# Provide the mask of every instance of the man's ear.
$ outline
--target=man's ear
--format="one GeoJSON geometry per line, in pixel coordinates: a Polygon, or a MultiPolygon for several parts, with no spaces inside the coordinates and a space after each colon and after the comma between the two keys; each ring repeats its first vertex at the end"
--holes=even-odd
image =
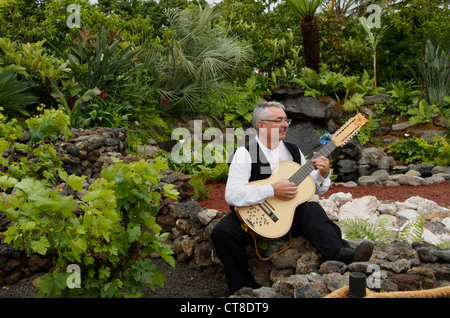
{"type": "Polygon", "coordinates": [[[258,129],[263,128],[263,123],[264,125],[263,121],[259,120],[257,123],[257,125],[258,129]]]}

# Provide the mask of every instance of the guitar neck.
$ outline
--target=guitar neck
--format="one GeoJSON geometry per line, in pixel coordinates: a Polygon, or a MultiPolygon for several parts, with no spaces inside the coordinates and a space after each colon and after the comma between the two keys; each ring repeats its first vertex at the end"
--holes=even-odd
{"type": "MultiPolygon", "coordinates": [[[[298,186],[305,178],[309,176],[311,172],[315,170],[315,166],[310,159],[309,161],[293,174],[288,180],[294,183],[298,186]]],[[[324,147],[314,156],[311,158],[313,159],[321,156],[328,157],[337,147],[333,141],[334,140],[330,140],[330,142],[324,147]]]]}

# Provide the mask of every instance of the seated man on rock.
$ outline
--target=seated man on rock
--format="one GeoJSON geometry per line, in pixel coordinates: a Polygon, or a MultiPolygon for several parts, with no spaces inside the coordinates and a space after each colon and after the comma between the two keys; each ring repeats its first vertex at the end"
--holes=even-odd
{"type": "MultiPolygon", "coordinates": [[[[253,242],[252,236],[242,228],[242,224],[233,207],[248,206],[261,203],[266,199],[275,196],[283,200],[290,200],[296,197],[298,189],[295,184],[286,180],[270,184],[255,186],[247,183],[268,178],[278,166],[280,162],[289,160],[304,165],[306,160],[298,147],[291,143],[284,141],[290,122],[286,115],[282,104],[275,102],[264,102],[256,105],[253,112],[253,125],[257,131],[255,139],[257,149],[256,158],[252,158],[249,148],[249,143],[237,149],[230,164],[225,194],[226,202],[231,205],[232,212],[226,215],[214,229],[211,235],[217,254],[223,265],[230,293],[232,294],[244,287],[259,288],[249,270],[246,247],[253,242]]],[[[369,260],[373,250],[373,242],[365,241],[354,249],[350,248],[348,243],[343,239],[339,227],[329,219],[322,207],[317,202],[306,202],[297,206],[290,231],[292,237],[305,236],[322,256],[326,260],[337,260],[348,264],[352,262],[369,260]]],[[[311,160],[316,168],[311,174],[316,186],[316,193],[321,194],[327,191],[331,183],[330,178],[330,168],[328,159],[322,156],[311,160]]]]}

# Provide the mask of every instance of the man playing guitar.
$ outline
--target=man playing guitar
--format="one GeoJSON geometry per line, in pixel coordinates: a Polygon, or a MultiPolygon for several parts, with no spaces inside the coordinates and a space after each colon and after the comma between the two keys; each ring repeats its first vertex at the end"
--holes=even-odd
{"type": "MultiPolygon", "coordinates": [[[[257,137],[244,146],[237,149],[230,164],[225,193],[225,198],[231,208],[232,212],[226,215],[214,229],[211,235],[217,254],[223,265],[230,293],[232,294],[244,287],[259,288],[249,270],[246,247],[253,242],[252,236],[242,227],[242,223],[235,210],[241,207],[259,204],[272,197],[276,197],[281,200],[291,200],[299,195],[297,185],[289,180],[282,180],[269,184],[255,186],[249,183],[254,181],[268,179],[282,161],[293,161],[303,166],[307,162],[298,147],[291,143],[284,141],[290,122],[286,115],[282,104],[275,102],[264,102],[256,105],[253,111],[253,125],[257,131],[257,137]]],[[[339,227],[329,219],[322,207],[316,202],[304,202],[296,207],[290,230],[291,237],[302,236],[306,237],[322,256],[324,260],[337,260],[348,264],[352,262],[369,260],[373,250],[373,243],[369,241],[364,241],[355,249],[350,248],[348,243],[343,239],[339,227]]],[[[321,194],[327,191],[331,183],[330,178],[330,168],[328,159],[322,155],[311,160],[317,170],[312,171],[310,175],[315,184],[316,193],[321,194]]]]}

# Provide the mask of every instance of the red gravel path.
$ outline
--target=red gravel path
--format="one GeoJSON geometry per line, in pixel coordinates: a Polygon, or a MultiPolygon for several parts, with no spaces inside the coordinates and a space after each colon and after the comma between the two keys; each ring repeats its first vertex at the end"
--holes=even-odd
{"type": "MultiPolygon", "coordinates": [[[[440,206],[450,208],[450,181],[446,181],[446,182],[428,185],[412,186],[397,186],[393,187],[371,186],[360,186],[352,188],[348,188],[343,186],[333,186],[320,198],[327,198],[332,194],[338,192],[351,192],[354,199],[369,195],[373,195],[381,201],[398,201],[402,202],[413,196],[419,196],[434,201],[440,206]]],[[[205,208],[216,209],[225,213],[229,212],[229,208],[224,199],[224,195],[225,183],[218,183],[216,184],[207,184],[206,187],[210,187],[210,193],[211,199],[199,201],[200,205],[205,208]]]]}

